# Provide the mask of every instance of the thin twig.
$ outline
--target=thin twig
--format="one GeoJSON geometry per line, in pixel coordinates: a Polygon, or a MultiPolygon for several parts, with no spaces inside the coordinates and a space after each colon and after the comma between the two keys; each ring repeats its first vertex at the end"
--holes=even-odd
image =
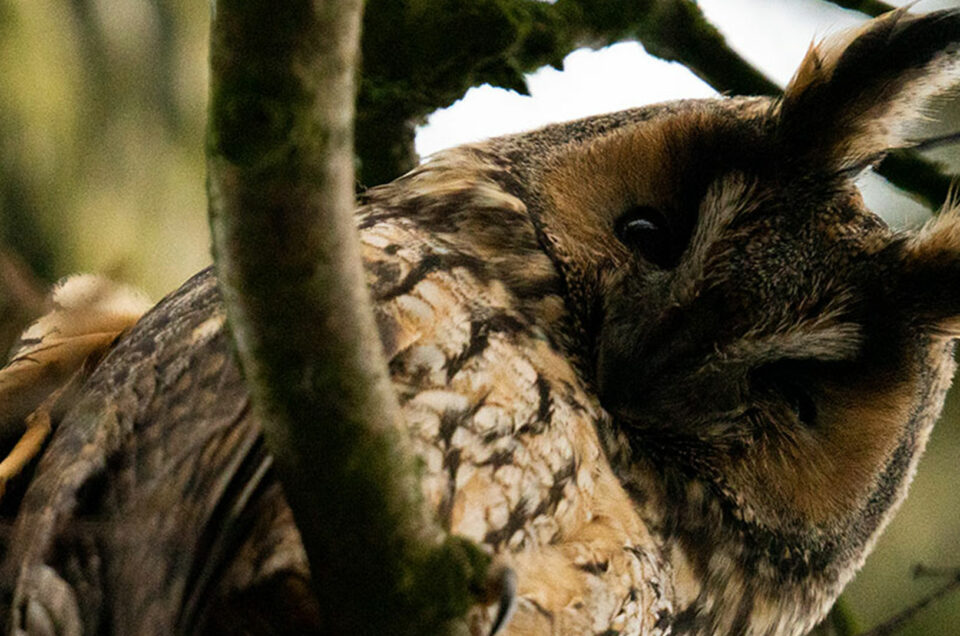
{"type": "Polygon", "coordinates": [[[913,574],[914,578],[933,578],[956,577],[960,577],[960,568],[954,567],[940,567],[926,566],[922,564],[916,564],[913,569],[913,574]]]}
{"type": "Polygon", "coordinates": [[[926,151],[960,142],[960,131],[949,133],[943,135],[926,138],[914,145],[913,149],[917,151],[926,151]]]}
{"type": "Polygon", "coordinates": [[[948,197],[953,180],[943,169],[941,164],[927,159],[914,150],[897,150],[889,154],[875,171],[891,183],[905,191],[931,210],[935,212],[942,208],[948,197]]]}
{"type": "Polygon", "coordinates": [[[885,13],[896,9],[897,7],[878,0],[828,0],[833,4],[841,7],[858,11],[872,17],[876,17],[885,13]]]}
{"type": "Polygon", "coordinates": [[[960,588],[960,569],[956,568],[950,570],[939,568],[928,568],[917,565],[914,570],[914,577],[927,576],[946,576],[950,577],[946,583],[904,610],[872,629],[859,636],[889,636],[902,628],[919,613],[935,601],[944,597],[953,591],[960,588]]]}

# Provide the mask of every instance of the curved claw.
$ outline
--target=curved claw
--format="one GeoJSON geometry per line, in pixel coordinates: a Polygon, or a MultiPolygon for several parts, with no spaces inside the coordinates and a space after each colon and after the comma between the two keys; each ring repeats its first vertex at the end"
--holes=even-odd
{"type": "Polygon", "coordinates": [[[491,598],[496,598],[498,602],[497,613],[490,629],[489,636],[494,636],[502,630],[507,624],[515,611],[517,603],[517,576],[513,569],[506,566],[494,567],[490,574],[488,581],[488,588],[491,598]]]}

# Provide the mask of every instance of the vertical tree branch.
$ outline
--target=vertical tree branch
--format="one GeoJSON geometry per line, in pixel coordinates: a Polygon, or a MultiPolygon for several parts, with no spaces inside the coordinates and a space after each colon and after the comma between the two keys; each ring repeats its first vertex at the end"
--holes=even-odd
{"type": "Polygon", "coordinates": [[[411,461],[398,430],[399,413],[386,371],[365,283],[354,225],[352,124],[361,0],[293,0],[280,4],[263,0],[217,0],[211,27],[211,80],[208,146],[210,216],[218,274],[237,350],[266,439],[306,549],[320,606],[326,609],[324,633],[435,633],[451,619],[464,614],[485,571],[487,558],[469,543],[444,538],[421,503],[411,461]]]}

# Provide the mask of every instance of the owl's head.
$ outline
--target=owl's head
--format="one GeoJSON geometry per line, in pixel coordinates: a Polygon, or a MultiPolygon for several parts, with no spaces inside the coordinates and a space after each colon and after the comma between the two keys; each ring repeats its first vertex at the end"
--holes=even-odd
{"type": "Polygon", "coordinates": [[[704,573],[736,561],[749,582],[802,580],[815,571],[838,590],[855,569],[903,496],[953,373],[952,340],[960,334],[960,211],[947,210],[920,232],[894,232],[865,207],[853,180],[891,149],[908,145],[927,99],[960,80],[960,11],[946,11],[917,17],[899,10],[810,50],[782,97],[679,102],[588,119],[502,140],[495,149],[523,165],[525,182],[537,184],[523,195],[551,257],[563,273],[578,346],[605,409],[613,416],[613,464],[639,500],[657,489],[675,505],[659,521],[662,531],[677,537],[704,573]]]}

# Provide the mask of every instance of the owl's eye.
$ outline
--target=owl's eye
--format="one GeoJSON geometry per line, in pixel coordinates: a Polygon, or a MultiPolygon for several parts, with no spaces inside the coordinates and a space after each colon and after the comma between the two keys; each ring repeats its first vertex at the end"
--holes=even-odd
{"type": "Polygon", "coordinates": [[[616,222],[615,233],[618,239],[627,247],[649,262],[662,269],[671,269],[676,266],[685,246],[679,244],[678,238],[662,213],[657,209],[647,206],[635,206],[622,215],[616,222]]]}

